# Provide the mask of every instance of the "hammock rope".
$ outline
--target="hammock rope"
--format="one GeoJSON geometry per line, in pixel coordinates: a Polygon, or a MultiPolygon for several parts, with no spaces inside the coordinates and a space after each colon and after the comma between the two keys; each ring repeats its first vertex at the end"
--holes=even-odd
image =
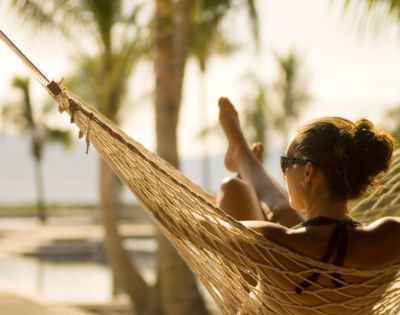
{"type": "MultiPolygon", "coordinates": [[[[392,315],[400,313],[400,264],[377,269],[366,270],[346,267],[340,267],[304,256],[272,242],[232,218],[215,206],[215,198],[189,180],[165,161],[132,139],[94,108],[88,105],[78,97],[58,84],[36,73],[35,77],[39,77],[41,83],[58,102],[60,111],[66,111],[79,129],[79,137],[84,137],[86,142],[86,153],[92,143],[105,161],[137,197],[157,225],[166,235],[192,270],[207,289],[223,314],[293,314],[297,315],[310,314],[326,315],[339,314],[379,314],[392,315]],[[294,288],[300,283],[308,279],[315,272],[321,273],[320,279],[301,294],[296,294],[294,288]],[[251,285],[243,276],[250,276],[257,282],[256,286],[251,285]],[[343,286],[337,288],[332,284],[332,280],[338,280],[343,286]],[[334,273],[340,273],[341,279],[334,277],[334,273]]],[[[392,167],[382,180],[383,188],[380,193],[372,194],[354,204],[353,208],[355,216],[365,222],[384,215],[400,215],[400,196],[400,153],[396,151],[392,167]]],[[[0,30],[0,38],[5,42],[10,41],[0,30]]],[[[30,61],[21,57],[21,51],[13,49],[29,66],[30,61]]],[[[28,67],[35,73],[37,68],[28,67]]]]}

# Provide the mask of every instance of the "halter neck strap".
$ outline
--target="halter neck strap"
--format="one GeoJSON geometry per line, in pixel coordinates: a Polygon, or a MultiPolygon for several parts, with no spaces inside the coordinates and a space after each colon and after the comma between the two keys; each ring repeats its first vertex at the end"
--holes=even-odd
{"type": "MultiPolygon", "coordinates": [[[[348,245],[348,238],[347,225],[348,225],[354,228],[361,225],[360,223],[349,218],[341,219],[335,219],[323,216],[319,216],[302,223],[293,228],[329,225],[332,224],[336,224],[332,234],[329,240],[325,251],[320,260],[323,262],[328,262],[336,250],[337,254],[333,264],[341,267],[343,264],[348,245]]],[[[318,280],[320,276],[320,273],[316,272],[295,287],[295,293],[300,294],[318,280]]],[[[331,273],[334,278],[332,281],[335,287],[340,287],[343,285],[340,281],[340,274],[336,273],[331,273]]]]}

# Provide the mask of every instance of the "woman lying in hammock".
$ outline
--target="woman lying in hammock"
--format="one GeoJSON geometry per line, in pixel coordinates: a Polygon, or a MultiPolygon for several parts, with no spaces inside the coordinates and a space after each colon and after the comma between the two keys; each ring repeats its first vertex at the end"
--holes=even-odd
{"type": "MultiPolygon", "coordinates": [[[[394,145],[394,140],[389,134],[378,131],[368,119],[360,119],[354,123],[346,119],[337,117],[328,117],[317,119],[300,128],[297,134],[281,158],[281,169],[286,182],[288,194],[270,177],[261,164],[263,147],[259,144],[251,149],[246,142],[241,130],[237,112],[228,99],[222,97],[219,101],[220,114],[219,119],[228,140],[228,148],[225,158],[225,165],[227,169],[240,175],[223,181],[217,196],[217,205],[233,217],[256,229],[260,233],[272,241],[293,251],[315,259],[343,266],[365,269],[379,268],[400,262],[400,219],[393,217],[382,218],[367,226],[362,226],[349,217],[348,201],[361,196],[374,185],[376,177],[388,170],[391,162],[394,145]]],[[[293,288],[299,298],[312,299],[307,293],[313,289],[313,283],[324,283],[328,286],[339,287],[343,281],[353,281],[335,273],[333,278],[321,277],[319,273],[314,273],[293,288]]],[[[328,314],[349,314],[338,307],[331,307],[328,314]]],[[[286,314],[275,305],[276,313],[286,314]]],[[[304,314],[300,310],[294,314],[304,314]]]]}

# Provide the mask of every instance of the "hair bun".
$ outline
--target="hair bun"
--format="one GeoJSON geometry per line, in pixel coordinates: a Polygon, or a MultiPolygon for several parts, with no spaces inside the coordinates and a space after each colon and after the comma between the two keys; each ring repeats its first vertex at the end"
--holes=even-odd
{"type": "Polygon", "coordinates": [[[375,129],[373,123],[367,119],[363,118],[358,120],[353,124],[355,125],[354,130],[354,137],[356,149],[367,149],[364,145],[368,144],[369,141],[374,141],[377,135],[375,133],[375,129]]]}
{"type": "Polygon", "coordinates": [[[392,136],[384,132],[378,131],[370,120],[363,118],[354,122],[354,153],[359,157],[355,159],[359,163],[363,172],[369,177],[373,177],[385,171],[389,168],[394,147],[394,140],[392,136]]]}

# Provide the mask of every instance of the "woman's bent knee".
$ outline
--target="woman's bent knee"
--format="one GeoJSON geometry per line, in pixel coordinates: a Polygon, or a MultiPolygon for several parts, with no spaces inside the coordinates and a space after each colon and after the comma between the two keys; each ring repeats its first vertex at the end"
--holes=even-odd
{"type": "Polygon", "coordinates": [[[240,191],[247,190],[251,187],[243,180],[237,177],[227,177],[222,180],[222,181],[220,185],[220,190],[225,193],[230,192],[234,192],[236,193],[240,191]]]}
{"type": "Polygon", "coordinates": [[[242,179],[235,177],[224,178],[221,184],[217,197],[217,206],[238,220],[263,220],[264,218],[256,194],[250,185],[249,185],[242,179]]]}

